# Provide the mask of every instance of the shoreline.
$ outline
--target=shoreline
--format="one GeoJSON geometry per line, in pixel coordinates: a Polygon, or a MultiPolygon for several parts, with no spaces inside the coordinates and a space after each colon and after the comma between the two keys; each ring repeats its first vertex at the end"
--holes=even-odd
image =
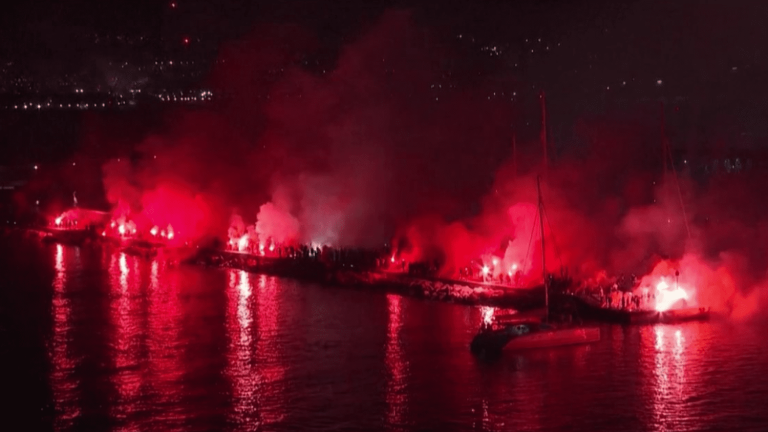
{"type": "Polygon", "coordinates": [[[239,252],[201,249],[191,257],[183,261],[184,264],[220,268],[232,268],[247,271],[251,273],[285,277],[344,288],[396,293],[405,296],[466,305],[487,306],[516,309],[522,311],[540,308],[544,306],[544,294],[542,286],[527,288],[516,288],[476,282],[414,276],[413,275],[376,270],[355,269],[344,265],[329,265],[313,258],[290,258],[268,257],[239,252]]]}
{"type": "Polygon", "coordinates": [[[384,292],[422,299],[475,306],[485,306],[524,311],[538,309],[544,306],[544,291],[542,285],[526,288],[517,288],[489,283],[458,280],[439,277],[420,276],[377,269],[358,269],[343,264],[323,262],[313,257],[303,258],[271,257],[239,252],[202,248],[162,246],[142,247],[140,241],[124,242],[108,237],[102,237],[83,229],[44,229],[29,227],[14,227],[9,230],[36,237],[43,242],[77,246],[89,244],[111,245],[128,254],[144,258],[169,255],[180,264],[219,268],[234,268],[256,274],[284,277],[343,288],[384,292]]]}

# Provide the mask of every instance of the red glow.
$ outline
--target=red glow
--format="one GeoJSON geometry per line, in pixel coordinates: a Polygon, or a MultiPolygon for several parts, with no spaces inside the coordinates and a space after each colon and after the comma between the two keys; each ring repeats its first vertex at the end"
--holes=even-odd
{"type": "Polygon", "coordinates": [[[663,277],[656,286],[656,302],[655,309],[661,312],[669,310],[680,300],[688,299],[688,295],[684,289],[677,285],[674,287],[670,287],[663,277]]]}
{"type": "Polygon", "coordinates": [[[395,257],[394,254],[391,258],[391,263],[395,263],[395,257]]]}
{"type": "MultiPolygon", "coordinates": [[[[262,413],[262,420],[269,423],[276,423],[284,418],[286,405],[284,383],[283,379],[286,371],[285,361],[283,357],[284,348],[275,337],[258,337],[255,346],[255,364],[258,364],[259,388],[259,393],[268,398],[273,409],[262,413]]],[[[276,279],[261,275],[254,285],[258,296],[253,315],[256,319],[260,334],[277,335],[280,331],[281,313],[279,295],[285,291],[276,289],[276,279]]]]}
{"type": "Polygon", "coordinates": [[[388,370],[386,392],[386,401],[388,405],[387,416],[388,423],[392,425],[403,424],[408,404],[408,393],[405,386],[408,376],[408,364],[405,358],[405,354],[402,344],[403,299],[399,295],[388,294],[387,299],[389,314],[385,361],[388,370]]]}
{"type": "Polygon", "coordinates": [[[120,224],[118,228],[118,231],[120,235],[124,235],[126,232],[126,230],[125,225],[121,224],[120,224]]]}
{"type": "MultiPolygon", "coordinates": [[[[150,234],[153,236],[156,236],[158,232],[158,228],[159,227],[155,226],[150,230],[150,234]]],[[[164,235],[164,232],[163,233],[164,235]]]]}
{"type": "Polygon", "coordinates": [[[55,220],[55,225],[59,226],[59,224],[60,226],[63,218],[63,215],[58,217],[55,220]]]}
{"type": "Polygon", "coordinates": [[[483,323],[483,324],[488,325],[492,324],[495,311],[495,307],[491,307],[481,306],[480,309],[482,315],[483,323]]]}
{"type": "Polygon", "coordinates": [[[483,275],[488,275],[490,269],[489,268],[489,267],[484,265],[482,268],[482,271],[483,275]]]}
{"type": "Polygon", "coordinates": [[[229,276],[229,284],[227,292],[228,302],[227,314],[228,318],[227,328],[229,333],[229,352],[227,356],[228,363],[226,374],[232,383],[235,406],[233,413],[235,421],[242,424],[248,424],[256,412],[255,406],[258,399],[258,394],[260,379],[258,369],[253,361],[254,352],[251,305],[252,287],[249,274],[244,271],[230,271],[229,276]]]}
{"type": "Polygon", "coordinates": [[[183,40],[184,44],[187,45],[189,44],[190,40],[188,37],[185,37],[183,40]]]}
{"type": "Polygon", "coordinates": [[[52,345],[50,352],[51,369],[50,374],[50,383],[56,410],[61,415],[59,426],[71,426],[80,415],[81,411],[79,404],[78,390],[80,386],[78,375],[74,373],[75,369],[79,364],[78,360],[71,354],[72,320],[72,306],[66,292],[67,278],[67,261],[64,246],[57,244],[55,255],[55,277],[53,282],[52,313],[53,324],[52,345]]]}
{"type": "Polygon", "coordinates": [[[238,241],[237,243],[238,249],[240,252],[246,251],[249,245],[249,242],[248,235],[243,235],[238,241]]]}
{"type": "MultiPolygon", "coordinates": [[[[138,262],[132,257],[129,268],[128,257],[123,252],[118,256],[113,254],[110,266],[110,273],[114,292],[112,304],[110,308],[113,324],[115,329],[114,340],[114,362],[119,371],[114,377],[116,390],[123,404],[117,404],[120,409],[130,409],[124,405],[130,405],[140,391],[142,383],[141,371],[131,366],[138,362],[139,351],[135,347],[134,342],[138,337],[141,328],[136,321],[139,314],[138,310],[140,303],[135,300],[130,291],[136,288],[138,272],[138,262]]],[[[115,415],[125,414],[116,411],[115,415]]]]}

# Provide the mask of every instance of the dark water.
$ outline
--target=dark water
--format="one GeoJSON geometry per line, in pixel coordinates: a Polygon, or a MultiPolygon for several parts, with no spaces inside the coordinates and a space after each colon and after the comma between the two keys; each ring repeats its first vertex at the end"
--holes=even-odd
{"type": "Polygon", "coordinates": [[[237,271],[168,266],[161,260],[149,261],[97,248],[45,246],[31,240],[0,240],[2,354],[3,430],[147,430],[170,431],[247,430],[489,430],[579,430],[602,431],[668,430],[768,430],[768,356],[765,327],[711,323],[650,327],[603,327],[603,340],[597,345],[509,354],[490,364],[469,355],[468,344],[482,318],[479,309],[307,284],[237,271]]]}

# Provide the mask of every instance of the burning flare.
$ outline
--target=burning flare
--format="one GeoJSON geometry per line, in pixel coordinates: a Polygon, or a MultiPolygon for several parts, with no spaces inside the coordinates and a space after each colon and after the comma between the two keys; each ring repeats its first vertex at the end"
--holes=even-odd
{"type": "Polygon", "coordinates": [[[245,251],[248,247],[249,243],[248,234],[245,234],[237,241],[238,251],[242,252],[245,251]]]}
{"type": "Polygon", "coordinates": [[[668,311],[680,300],[688,299],[688,295],[686,291],[676,284],[674,288],[670,287],[663,277],[656,286],[657,293],[656,294],[656,304],[655,309],[660,312],[668,311]]]}

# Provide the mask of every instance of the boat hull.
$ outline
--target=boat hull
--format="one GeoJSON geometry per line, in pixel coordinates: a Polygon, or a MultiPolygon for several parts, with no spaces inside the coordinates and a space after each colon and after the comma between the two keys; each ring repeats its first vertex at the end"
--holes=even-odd
{"type": "Polygon", "coordinates": [[[92,232],[88,230],[80,229],[62,230],[64,229],[51,229],[44,231],[46,233],[42,240],[47,243],[57,243],[71,245],[80,245],[84,243],[89,239],[92,238],[92,232]]]}
{"type": "Polygon", "coordinates": [[[472,352],[476,354],[499,354],[502,350],[515,351],[546,348],[552,348],[598,342],[601,337],[599,328],[593,327],[540,328],[518,336],[511,331],[509,327],[491,330],[481,331],[473,340],[470,346],[472,352]]]}
{"type": "Polygon", "coordinates": [[[595,327],[578,327],[571,328],[547,330],[543,330],[514,338],[509,341],[504,349],[509,351],[557,347],[598,342],[600,339],[600,329],[595,327]]]}
{"type": "Polygon", "coordinates": [[[690,321],[700,321],[707,320],[711,317],[711,312],[709,308],[689,308],[675,309],[662,312],[651,310],[630,311],[619,309],[606,308],[595,305],[577,297],[573,297],[578,306],[580,314],[584,319],[619,324],[643,324],[676,323],[690,321]]]}

